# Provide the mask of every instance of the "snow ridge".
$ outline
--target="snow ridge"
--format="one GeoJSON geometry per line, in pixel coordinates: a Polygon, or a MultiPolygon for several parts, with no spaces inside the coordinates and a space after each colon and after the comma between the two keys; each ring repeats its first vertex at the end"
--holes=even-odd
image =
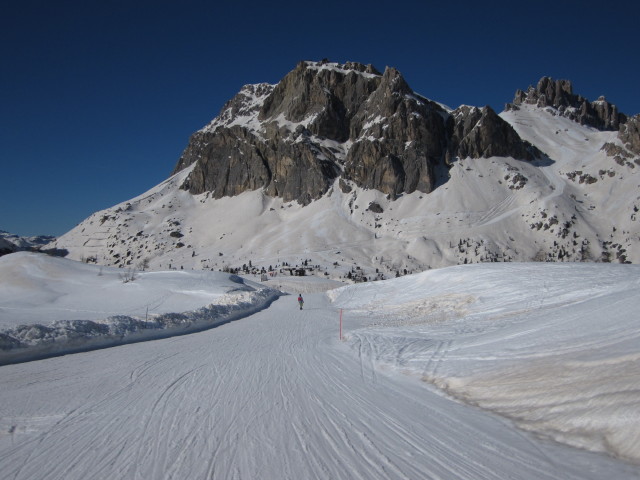
{"type": "Polygon", "coordinates": [[[6,330],[0,331],[0,365],[28,361],[101,348],[157,339],[197,332],[224,324],[250,315],[268,307],[279,296],[278,292],[268,289],[229,295],[217,304],[212,304],[193,311],[177,313],[167,313],[156,315],[149,319],[139,318],[123,315],[113,316],[103,320],[66,320],[56,321],[48,325],[36,324],[22,325],[6,330]]]}

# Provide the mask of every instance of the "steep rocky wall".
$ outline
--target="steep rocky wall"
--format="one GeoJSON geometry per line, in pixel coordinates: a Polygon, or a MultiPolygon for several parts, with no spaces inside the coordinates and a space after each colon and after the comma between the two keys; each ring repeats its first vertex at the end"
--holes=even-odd
{"type": "Polygon", "coordinates": [[[491,109],[461,108],[452,113],[445,111],[439,104],[415,94],[398,69],[387,67],[382,75],[373,66],[356,63],[339,64],[323,62],[301,62],[276,85],[260,84],[246,86],[224,106],[219,116],[203,129],[194,134],[175,168],[174,174],[196,162],[192,173],[182,187],[194,194],[211,192],[214,197],[233,196],[247,190],[263,189],[267,194],[306,204],[324,195],[338,176],[365,188],[376,189],[392,196],[415,191],[431,192],[436,184],[435,171],[438,166],[450,165],[456,158],[502,156],[531,160],[540,153],[519,138],[516,132],[491,109]]]}
{"type": "Polygon", "coordinates": [[[530,86],[527,91],[517,90],[512,104],[507,105],[507,109],[516,107],[522,104],[532,104],[541,107],[555,107],[560,114],[584,125],[588,125],[601,130],[617,130],[627,119],[626,115],[619,112],[616,106],[608,102],[603,96],[592,102],[581,96],[574,94],[572,84],[569,80],[555,79],[548,77],[542,77],[536,87],[530,86]]]}

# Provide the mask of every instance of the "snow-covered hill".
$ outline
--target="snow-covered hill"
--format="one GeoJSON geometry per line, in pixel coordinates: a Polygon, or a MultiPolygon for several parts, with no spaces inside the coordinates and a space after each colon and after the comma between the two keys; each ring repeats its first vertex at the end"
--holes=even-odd
{"type": "Polygon", "coordinates": [[[343,278],[348,275],[373,279],[463,263],[542,260],[579,261],[640,262],[640,231],[637,214],[640,205],[638,168],[631,162],[618,162],[601,149],[605,143],[620,143],[615,132],[602,132],[554,114],[554,109],[525,105],[501,114],[519,133],[549,157],[533,163],[501,157],[462,159],[453,163],[448,179],[430,194],[415,192],[391,201],[379,191],[353,187],[347,192],[336,182],[326,195],[306,206],[267,196],[263,190],[248,191],[236,196],[213,199],[209,194],[193,195],[179,188],[191,170],[187,169],[140,196],[95,214],[49,246],[69,250],[69,258],[131,268],[147,260],[151,269],[207,269],[240,268],[244,265],[289,273],[285,266],[317,266],[314,273],[331,278],[343,278]]]}

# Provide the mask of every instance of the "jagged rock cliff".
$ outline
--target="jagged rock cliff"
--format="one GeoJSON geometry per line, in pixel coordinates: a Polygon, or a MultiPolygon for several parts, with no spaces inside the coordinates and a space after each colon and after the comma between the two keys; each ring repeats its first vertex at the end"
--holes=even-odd
{"type": "Polygon", "coordinates": [[[174,174],[195,163],[192,172],[182,186],[193,194],[209,192],[216,198],[236,195],[247,190],[263,189],[268,195],[307,204],[325,194],[337,177],[368,189],[376,189],[393,197],[414,191],[431,192],[437,183],[437,166],[446,167],[457,157],[506,156],[529,161],[541,153],[518,137],[517,133],[491,109],[460,108],[453,113],[414,92],[398,70],[388,67],[382,74],[372,66],[355,63],[340,64],[323,62],[301,62],[276,85],[247,85],[224,106],[219,116],[206,127],[194,134],[175,168],[174,174]]]}
{"type": "Polygon", "coordinates": [[[515,131],[512,126],[502,120],[491,107],[487,106],[481,109],[476,107],[461,106],[452,113],[453,132],[451,136],[452,147],[449,151],[461,158],[485,158],[493,156],[510,157],[525,160],[532,160],[543,155],[537,148],[522,140],[515,131]]]}
{"type": "Polygon", "coordinates": [[[418,190],[429,193],[433,188],[435,183],[434,167],[442,162],[447,148],[446,120],[449,116],[439,105],[415,94],[398,71],[393,68],[387,68],[384,73],[377,88],[359,108],[351,124],[349,140],[353,143],[346,158],[343,177],[361,187],[376,189],[393,196],[405,192],[409,193],[418,190]]]}
{"type": "Polygon", "coordinates": [[[514,108],[524,103],[536,105],[540,107],[553,107],[557,109],[558,113],[582,124],[591,126],[601,130],[617,130],[627,119],[625,115],[619,112],[616,106],[608,102],[603,96],[592,102],[581,96],[573,93],[572,83],[568,80],[555,80],[549,77],[542,77],[536,87],[530,86],[527,91],[517,90],[512,104],[507,104],[507,109],[514,108]]]}
{"type": "Polygon", "coordinates": [[[636,155],[640,156],[640,113],[628,119],[626,123],[620,126],[619,132],[618,136],[628,150],[632,152],[636,155]]]}
{"type": "Polygon", "coordinates": [[[607,142],[603,145],[602,149],[620,165],[626,165],[632,168],[640,165],[640,114],[628,119],[626,123],[620,125],[618,133],[618,142],[607,142]]]}

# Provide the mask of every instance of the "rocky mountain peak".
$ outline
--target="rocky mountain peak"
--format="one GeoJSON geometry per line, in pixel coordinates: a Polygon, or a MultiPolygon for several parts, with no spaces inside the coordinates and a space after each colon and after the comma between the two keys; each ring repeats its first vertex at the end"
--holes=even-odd
{"type": "Polygon", "coordinates": [[[410,94],[414,93],[408,84],[400,72],[396,68],[390,67],[386,67],[383,75],[382,82],[384,86],[384,92],[387,93],[401,95],[410,94]]]}
{"type": "Polygon", "coordinates": [[[325,60],[318,62],[302,61],[276,85],[263,84],[247,85],[224,106],[220,114],[207,126],[194,134],[175,168],[174,174],[195,163],[194,168],[181,187],[195,194],[209,192],[216,198],[236,195],[246,190],[263,189],[266,194],[305,205],[325,194],[338,176],[363,188],[376,189],[393,197],[418,190],[427,193],[435,188],[437,166],[444,168],[458,157],[486,157],[498,154],[528,161],[540,153],[519,138],[515,131],[491,109],[460,108],[452,116],[438,104],[415,93],[397,68],[387,67],[382,74],[374,66],[351,62],[340,64],[325,60]]]}
{"type": "Polygon", "coordinates": [[[434,168],[443,163],[447,145],[446,121],[448,114],[438,105],[414,93],[399,71],[394,68],[387,67],[377,88],[362,105],[352,122],[350,138],[353,143],[346,158],[343,176],[357,185],[367,188],[376,189],[394,197],[404,192],[409,193],[418,190],[425,192],[431,192],[436,182],[434,168]]]}
{"type": "Polygon", "coordinates": [[[378,86],[381,80],[379,72],[373,67],[351,62],[343,65],[326,61],[320,62],[300,62],[295,69],[284,77],[265,100],[259,112],[258,121],[267,122],[279,119],[296,124],[302,124],[313,135],[329,138],[339,142],[345,142],[349,137],[349,122],[359,107],[378,86]]]}
{"type": "Polygon", "coordinates": [[[540,107],[550,106],[557,107],[571,107],[579,100],[578,96],[574,95],[571,81],[563,79],[555,80],[549,77],[542,77],[539,81],[536,87],[529,86],[527,93],[520,90],[516,91],[514,102],[516,104],[524,103],[535,104],[540,107]]]}
{"type": "Polygon", "coordinates": [[[236,96],[235,96],[224,105],[221,112],[214,122],[207,127],[221,125],[230,126],[233,121],[237,122],[242,119],[252,119],[260,109],[264,101],[273,91],[275,86],[270,84],[262,83],[260,84],[253,84],[245,85],[236,96]]]}
{"type": "Polygon", "coordinates": [[[459,157],[486,158],[493,156],[510,157],[530,161],[543,155],[538,149],[520,138],[512,126],[502,120],[489,105],[482,108],[461,106],[452,113],[453,122],[451,140],[452,147],[450,151],[459,157]]]}
{"type": "Polygon", "coordinates": [[[569,80],[555,79],[548,77],[542,77],[536,87],[530,86],[527,91],[517,90],[512,104],[507,104],[507,109],[518,108],[518,105],[527,104],[536,105],[541,108],[550,107],[560,115],[567,117],[581,124],[590,126],[602,130],[616,130],[628,119],[625,115],[619,112],[616,106],[610,103],[602,96],[592,103],[580,95],[574,94],[572,84],[569,80]]]}
{"type": "MultiPolygon", "coordinates": [[[[377,276],[471,262],[518,261],[585,261],[638,262],[639,203],[636,174],[640,164],[640,116],[631,117],[615,132],[600,132],[559,116],[580,113],[585,100],[574,94],[571,82],[546,78],[535,87],[518,94],[514,111],[497,114],[490,106],[460,106],[453,111],[414,92],[399,70],[390,66],[381,71],[361,63],[301,62],[276,84],[246,85],[224,105],[217,118],[193,134],[176,167],[176,175],[133,200],[95,214],[48,248],[102,264],[130,267],[151,258],[153,268],[234,269],[248,262],[263,268],[276,263],[312,263],[334,264],[323,275],[332,276],[340,269],[377,276]]],[[[4,241],[0,231],[0,250],[14,251],[4,241]]],[[[600,98],[587,107],[606,106],[606,99],[600,98]]]]}
{"type": "Polygon", "coordinates": [[[357,62],[345,62],[343,65],[336,62],[332,62],[327,59],[324,59],[318,62],[310,61],[300,61],[297,68],[308,68],[316,70],[334,70],[339,71],[341,70],[346,72],[351,71],[378,76],[382,75],[372,64],[364,64],[357,62]]]}

